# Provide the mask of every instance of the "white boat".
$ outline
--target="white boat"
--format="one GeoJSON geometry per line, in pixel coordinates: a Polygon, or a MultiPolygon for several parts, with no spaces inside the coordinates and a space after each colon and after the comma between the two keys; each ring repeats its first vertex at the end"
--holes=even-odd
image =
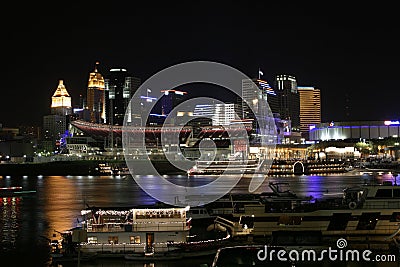
{"type": "Polygon", "coordinates": [[[220,160],[214,161],[200,160],[196,161],[196,165],[187,171],[188,176],[201,175],[209,175],[232,174],[249,174],[255,173],[260,169],[260,163],[256,160],[243,160],[236,159],[232,160],[220,160]]]}
{"type": "Polygon", "coordinates": [[[55,251],[53,260],[57,261],[75,259],[80,255],[94,257],[120,257],[131,260],[134,259],[144,259],[149,258],[154,260],[159,259],[175,259],[183,257],[189,257],[201,255],[209,253],[214,253],[221,242],[228,240],[231,236],[227,235],[224,238],[190,241],[190,232],[192,220],[188,213],[190,206],[185,207],[124,208],[101,208],[93,207],[80,211],[85,220],[81,222],[81,227],[80,227],[61,233],[62,237],[58,244],[53,245],[55,251]],[[59,259],[57,258],[60,254],[64,256],[59,259]]]}
{"type": "Polygon", "coordinates": [[[276,194],[264,197],[262,204],[254,204],[244,205],[244,213],[234,213],[232,219],[220,216],[214,221],[229,229],[230,234],[234,237],[246,236],[268,238],[272,240],[273,236],[286,231],[292,231],[292,236],[297,232],[307,232],[314,231],[317,237],[320,233],[324,240],[328,242],[346,236],[353,246],[387,249],[399,242],[400,222],[400,186],[390,183],[375,185],[365,184],[360,186],[344,189],[342,198],[335,198],[318,201],[311,199],[302,199],[294,195],[280,196],[276,194]]]}
{"type": "Polygon", "coordinates": [[[137,208],[121,209],[93,208],[80,211],[85,220],[82,223],[82,227],[70,231],[69,235],[65,234],[64,240],[70,238],[75,245],[75,248],[79,248],[79,252],[85,254],[139,254],[143,256],[148,256],[173,250],[176,245],[186,242],[189,234],[191,219],[186,216],[189,207],[184,208],[137,208]]]}
{"type": "Polygon", "coordinates": [[[299,161],[278,161],[270,162],[267,160],[260,161],[251,159],[244,160],[236,159],[231,160],[222,160],[212,161],[198,160],[195,165],[187,171],[188,176],[203,175],[218,175],[225,174],[223,175],[238,174],[256,174],[254,173],[270,175],[301,175],[305,174],[307,175],[329,173],[343,173],[352,170],[349,166],[345,167],[344,163],[338,162],[299,161]]]}
{"type": "Polygon", "coordinates": [[[215,217],[211,215],[206,207],[200,206],[198,207],[191,207],[187,212],[186,216],[195,220],[204,219],[209,219],[215,217]]]}

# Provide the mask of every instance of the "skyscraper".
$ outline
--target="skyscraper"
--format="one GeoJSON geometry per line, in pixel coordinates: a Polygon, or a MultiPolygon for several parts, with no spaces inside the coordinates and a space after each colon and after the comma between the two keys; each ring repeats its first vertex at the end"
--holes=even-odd
{"type": "Polygon", "coordinates": [[[90,113],[90,122],[97,123],[103,123],[105,120],[105,93],[104,88],[105,90],[104,80],[103,76],[98,72],[97,68],[98,62],[96,63],[94,71],[89,74],[88,86],[87,91],[87,108],[90,113]]]}
{"type": "Polygon", "coordinates": [[[298,91],[300,96],[300,131],[304,134],[308,133],[310,125],[321,124],[321,99],[320,90],[313,87],[298,87],[298,91]]]}
{"type": "Polygon", "coordinates": [[[42,145],[44,149],[51,152],[57,150],[60,145],[60,141],[62,137],[66,132],[68,123],[67,122],[67,116],[55,114],[50,114],[52,115],[47,115],[43,117],[43,136],[42,145]]]}
{"type": "Polygon", "coordinates": [[[164,115],[169,115],[174,108],[182,102],[184,101],[185,97],[187,94],[187,92],[176,90],[163,90],[160,92],[164,93],[161,98],[161,114],[164,115]]]}
{"type": "Polygon", "coordinates": [[[300,125],[300,97],[298,91],[296,77],[289,75],[277,75],[276,77],[275,86],[276,92],[278,96],[279,102],[279,111],[281,119],[286,120],[291,120],[292,131],[299,131],[300,125]]]}
{"type": "MultiPolygon", "coordinates": [[[[258,79],[243,79],[242,82],[242,99],[243,119],[255,119],[254,116],[266,119],[271,118],[274,116],[278,116],[277,114],[279,110],[279,104],[277,96],[275,92],[272,88],[267,81],[262,80],[258,79]],[[267,108],[269,105],[269,110],[267,108]]],[[[253,124],[253,129],[257,129],[257,125],[256,119],[253,124]]]]}
{"type": "Polygon", "coordinates": [[[254,144],[271,144],[277,142],[277,137],[276,124],[273,112],[276,108],[274,99],[276,96],[274,91],[266,81],[258,79],[242,79],[242,103],[243,117],[241,118],[247,121],[252,120],[252,130],[250,142],[254,144]]]}
{"type": "Polygon", "coordinates": [[[59,84],[55,92],[52,97],[51,114],[43,117],[43,137],[42,144],[43,148],[49,151],[54,151],[62,146],[61,141],[62,137],[66,134],[67,126],[69,122],[69,117],[72,113],[71,98],[64,85],[63,80],[59,80],[59,84]]]}
{"type": "Polygon", "coordinates": [[[63,83],[63,80],[59,80],[59,84],[57,88],[52,97],[51,112],[51,114],[62,115],[68,115],[72,113],[71,98],[65,87],[63,83]]]}
{"type": "MultiPolygon", "coordinates": [[[[129,113],[130,108],[129,105],[131,98],[139,87],[141,83],[141,79],[133,76],[128,73],[126,69],[115,69],[110,70],[105,79],[106,105],[106,118],[105,122],[109,124],[118,125],[123,125],[125,114],[127,110],[129,115],[133,115],[129,113]]],[[[132,118],[128,118],[129,122],[132,118]]]]}

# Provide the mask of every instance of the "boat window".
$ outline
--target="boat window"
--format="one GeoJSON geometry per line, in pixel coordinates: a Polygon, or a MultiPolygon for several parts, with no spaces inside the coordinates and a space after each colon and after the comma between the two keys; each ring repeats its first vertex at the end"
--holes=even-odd
{"type": "Polygon", "coordinates": [[[390,218],[390,222],[400,222],[400,212],[393,212],[393,213],[390,218]]]}
{"type": "Polygon", "coordinates": [[[195,214],[199,214],[199,210],[196,210],[194,209],[190,211],[192,212],[190,213],[195,214]]]}
{"type": "Polygon", "coordinates": [[[111,244],[118,244],[118,236],[109,236],[108,239],[108,243],[111,244]]]}
{"type": "Polygon", "coordinates": [[[357,226],[357,230],[374,230],[377,223],[380,212],[373,212],[371,213],[362,213],[362,214],[359,219],[358,225],[357,226]]]}
{"type": "Polygon", "coordinates": [[[400,188],[396,189],[398,188],[394,189],[393,190],[393,197],[396,198],[400,198],[400,188]]]}
{"type": "Polygon", "coordinates": [[[302,217],[300,216],[293,216],[283,215],[281,216],[280,216],[278,221],[278,225],[300,225],[302,220],[302,217]]]}
{"type": "Polygon", "coordinates": [[[248,228],[253,228],[254,226],[254,217],[250,216],[241,216],[240,220],[240,224],[244,227],[245,224],[248,228]]]}
{"type": "Polygon", "coordinates": [[[130,236],[130,243],[133,244],[140,244],[141,239],[140,236],[130,236]]]}
{"type": "Polygon", "coordinates": [[[98,241],[97,236],[88,236],[88,243],[91,244],[96,244],[98,241]]]}
{"type": "Polygon", "coordinates": [[[327,230],[345,230],[349,221],[351,217],[351,214],[349,213],[334,213],[332,216],[329,224],[327,230]]]}
{"type": "Polygon", "coordinates": [[[392,198],[392,189],[378,189],[376,193],[375,197],[386,198],[392,198]]]}

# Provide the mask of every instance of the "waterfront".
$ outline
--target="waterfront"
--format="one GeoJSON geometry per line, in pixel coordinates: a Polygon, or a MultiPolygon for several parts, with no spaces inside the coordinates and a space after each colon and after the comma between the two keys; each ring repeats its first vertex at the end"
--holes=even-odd
{"type": "MultiPolygon", "coordinates": [[[[147,205],[156,204],[155,200],[142,191],[133,179],[129,176],[116,177],[108,176],[3,176],[0,180],[0,187],[15,186],[21,186],[26,190],[36,190],[35,194],[19,197],[11,197],[3,198],[0,207],[1,216],[0,231],[1,244],[0,249],[1,258],[12,260],[14,266],[46,266],[50,262],[48,243],[48,239],[52,239],[56,231],[63,231],[77,226],[80,219],[80,211],[88,206],[109,207],[129,207],[137,205],[147,205]]],[[[393,176],[389,174],[375,175],[361,175],[355,172],[343,174],[318,176],[291,176],[269,177],[256,192],[261,192],[268,189],[267,182],[290,182],[291,190],[300,196],[312,196],[316,198],[333,197],[339,195],[345,187],[358,185],[364,182],[374,182],[393,181],[393,176]]],[[[166,176],[166,178],[177,184],[194,186],[207,183],[216,178],[208,177],[166,176]]],[[[81,266],[152,266],[141,262],[137,262],[118,260],[99,260],[92,263],[81,262],[81,266]]],[[[157,263],[153,266],[197,266],[201,263],[210,263],[211,257],[204,257],[199,259],[191,259],[186,261],[157,263]]],[[[242,179],[231,193],[246,193],[249,185],[249,179],[242,179]]],[[[73,264],[62,264],[61,266],[77,266],[73,264]]],[[[398,266],[389,263],[381,265],[388,266],[398,266]]],[[[140,179],[155,179],[152,177],[143,177],[140,179]]]]}

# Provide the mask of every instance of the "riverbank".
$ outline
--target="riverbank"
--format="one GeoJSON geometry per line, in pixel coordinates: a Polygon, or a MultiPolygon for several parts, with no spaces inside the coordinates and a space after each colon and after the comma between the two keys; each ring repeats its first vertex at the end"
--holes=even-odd
{"type": "MultiPolygon", "coordinates": [[[[90,160],[76,160],[72,161],[56,161],[40,163],[22,163],[0,164],[0,176],[9,176],[13,175],[24,176],[24,175],[35,176],[76,176],[95,175],[93,176],[102,175],[111,175],[101,170],[100,165],[104,164],[117,166],[125,164],[125,161],[119,160],[120,161],[90,160]]],[[[151,162],[157,171],[161,174],[171,175],[176,174],[187,174],[174,166],[166,160],[156,160],[151,162]]],[[[135,164],[138,169],[146,167],[145,161],[138,160],[135,164]]]]}

